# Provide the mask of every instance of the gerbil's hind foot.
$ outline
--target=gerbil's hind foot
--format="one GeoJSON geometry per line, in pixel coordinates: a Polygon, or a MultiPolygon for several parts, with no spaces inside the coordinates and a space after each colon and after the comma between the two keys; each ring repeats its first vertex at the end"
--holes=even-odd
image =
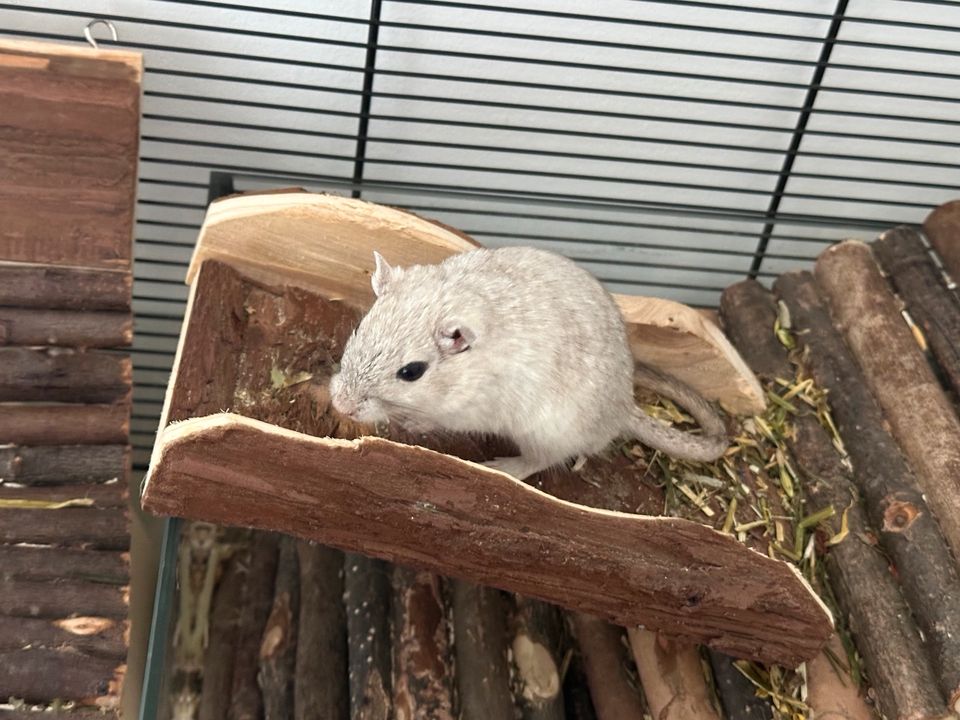
{"type": "Polygon", "coordinates": [[[546,468],[543,464],[522,456],[516,456],[514,457],[503,457],[484,462],[484,466],[506,473],[519,480],[523,480],[532,475],[546,468]]]}

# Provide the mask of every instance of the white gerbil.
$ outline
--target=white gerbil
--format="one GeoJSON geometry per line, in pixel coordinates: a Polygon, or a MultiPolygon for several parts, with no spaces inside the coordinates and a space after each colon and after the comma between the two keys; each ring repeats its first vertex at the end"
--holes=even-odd
{"type": "Polygon", "coordinates": [[[631,437],[679,459],[711,460],[720,456],[728,446],[723,423],[706,402],[681,383],[652,373],[655,389],[674,398],[697,418],[706,433],[701,436],[679,431],[653,419],[636,406],[633,395],[634,365],[622,317],[612,297],[592,275],[560,255],[526,246],[495,249],[480,249],[452,256],[440,264],[393,268],[377,253],[372,283],[377,299],[346,344],[338,374],[331,378],[332,405],[340,412],[362,422],[394,421],[413,431],[441,430],[501,436],[514,440],[522,455],[486,463],[520,479],[575,457],[597,454],[618,437],[631,437]]]}

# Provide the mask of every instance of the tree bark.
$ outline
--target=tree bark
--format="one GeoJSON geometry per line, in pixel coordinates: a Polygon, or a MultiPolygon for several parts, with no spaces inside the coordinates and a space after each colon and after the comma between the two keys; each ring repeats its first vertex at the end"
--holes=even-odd
{"type": "Polygon", "coordinates": [[[391,585],[391,567],[385,562],[360,555],[349,553],[344,556],[344,600],[346,615],[349,668],[350,715],[353,720],[385,720],[392,715],[390,615],[391,585]]]}
{"type": "Polygon", "coordinates": [[[128,587],[74,580],[53,582],[5,578],[0,578],[0,615],[28,618],[64,618],[72,615],[117,618],[126,618],[128,613],[128,587]]]}
{"type": "Polygon", "coordinates": [[[38,404],[1,403],[0,408],[0,443],[29,446],[66,445],[98,445],[127,444],[129,436],[130,403],[77,405],[63,404],[44,405],[38,404]]]}
{"type": "Polygon", "coordinates": [[[24,308],[65,309],[84,311],[129,311],[131,306],[132,276],[129,271],[57,266],[42,264],[26,264],[0,261],[0,305],[24,308]]]}
{"type": "Polygon", "coordinates": [[[263,713],[262,697],[258,681],[260,648],[263,631],[271,609],[273,599],[277,566],[279,536],[273,533],[252,533],[250,544],[249,559],[244,588],[243,601],[238,622],[238,635],[233,663],[231,699],[227,715],[230,720],[260,720],[263,713]]]}
{"type": "Polygon", "coordinates": [[[125,445],[72,445],[68,446],[44,446],[32,447],[16,446],[0,447],[0,475],[5,481],[25,485],[59,485],[73,483],[97,483],[117,479],[125,481],[129,466],[129,448],[125,445]]]}
{"type": "Polygon", "coordinates": [[[642,720],[644,716],[644,704],[639,691],[638,679],[629,677],[627,664],[633,661],[629,656],[624,630],[601,619],[581,613],[571,613],[575,634],[582,653],[584,669],[589,686],[592,701],[598,720],[642,720]]]}
{"type": "Polygon", "coordinates": [[[129,400],[131,391],[132,371],[130,358],[123,355],[94,350],[83,352],[63,350],[0,347],[0,402],[21,402],[26,401],[88,403],[111,403],[129,400]]]}
{"type": "Polygon", "coordinates": [[[960,301],[955,290],[949,290],[944,283],[942,272],[935,265],[918,232],[904,226],[884,233],[873,244],[874,253],[900,297],[905,303],[912,319],[922,329],[930,350],[954,399],[960,398],[960,301]]]}
{"type": "Polygon", "coordinates": [[[40,581],[87,580],[103,584],[127,585],[129,576],[129,555],[124,552],[110,552],[63,548],[33,547],[22,545],[0,545],[0,576],[19,579],[40,581]]]}
{"type": "Polygon", "coordinates": [[[509,671],[507,658],[508,644],[506,625],[506,608],[502,594],[497,590],[454,579],[453,589],[454,644],[458,692],[460,703],[460,719],[465,720],[487,720],[491,718],[513,718],[514,704],[510,690],[509,671]]]}
{"type": "Polygon", "coordinates": [[[448,615],[441,579],[434,574],[396,566],[393,570],[393,705],[397,720],[455,720],[453,691],[454,677],[448,615]]]}
{"type": "Polygon", "coordinates": [[[861,243],[849,241],[833,247],[820,255],[815,268],[815,273],[831,312],[857,359],[867,384],[879,403],[894,435],[911,464],[932,510],[955,557],[960,557],[960,421],[900,313],[900,307],[879,271],[868,247],[861,243]]]}
{"type": "Polygon", "coordinates": [[[659,720],[721,720],[711,702],[700,659],[699,652],[695,646],[681,644],[660,634],[646,630],[630,628],[628,633],[632,650],[651,715],[659,720]]]}
{"type": "Polygon", "coordinates": [[[352,443],[284,432],[272,426],[225,413],[178,423],[161,435],[162,459],[153,467],[142,502],[151,511],[227,523],[245,523],[278,530],[398,562],[406,561],[445,575],[457,576],[598,614],[625,625],[641,623],[695,641],[705,641],[730,653],[794,664],[814,656],[832,632],[829,613],[786,564],[751,551],[733,538],[694,522],[675,518],[622,515],[561,502],[507,476],[428,450],[368,436],[352,443]],[[683,568],[684,583],[678,583],[665,567],[683,568]],[[464,486],[483,493],[474,500],[463,495],[464,486]],[[735,589],[727,580],[733,573],[742,580],[735,589]],[[296,511],[283,497],[298,496],[296,511]]]}
{"type": "Polygon", "coordinates": [[[279,550],[272,607],[263,633],[259,659],[260,676],[265,720],[288,720],[294,717],[294,689],[298,644],[298,633],[300,609],[300,572],[296,541],[289,537],[280,537],[279,550]]]}
{"type": "Polygon", "coordinates": [[[0,306],[0,345],[31,346],[66,346],[82,348],[108,348],[126,346],[132,342],[133,318],[128,311],[114,312],[10,308],[0,306]]]}
{"type": "MultiPolygon", "coordinates": [[[[959,607],[949,598],[960,596],[956,567],[940,530],[894,440],[887,434],[884,418],[851,353],[839,335],[819,297],[814,279],[809,273],[783,274],[774,285],[777,293],[787,302],[799,337],[809,349],[808,362],[817,384],[829,392],[831,409],[853,465],[853,478],[864,499],[865,517],[861,515],[852,490],[845,489],[844,476],[815,449],[807,452],[807,447],[825,447],[826,439],[811,431],[795,449],[799,463],[811,466],[809,491],[814,497],[822,491],[823,501],[851,507],[847,522],[863,529],[828,555],[837,566],[831,579],[848,590],[843,604],[853,613],[858,605],[874,606],[857,621],[858,644],[876,643],[863,654],[875,653],[876,684],[880,686],[890,637],[900,638],[896,644],[907,657],[915,657],[916,634],[898,593],[888,580],[884,560],[873,553],[868,526],[879,530],[876,536],[894,564],[901,588],[925,639],[924,647],[946,693],[952,696],[956,678],[959,607]],[[864,594],[859,589],[862,583],[872,589],[864,594]],[[881,617],[890,630],[880,631],[881,617]]],[[[877,691],[885,694],[885,707],[895,707],[897,703],[923,702],[930,695],[914,691],[926,683],[932,670],[921,659],[895,664],[887,670],[887,687],[877,691]]]]}
{"type": "Polygon", "coordinates": [[[297,641],[294,716],[297,720],[345,720],[350,717],[346,624],[347,620],[343,600],[343,570],[344,558],[341,552],[305,541],[297,541],[296,546],[300,563],[300,600],[299,629],[297,641]]]}
{"type": "Polygon", "coordinates": [[[0,651],[0,697],[6,699],[12,697],[23,699],[28,702],[47,703],[55,698],[65,701],[74,701],[82,705],[96,705],[109,708],[118,705],[124,667],[114,659],[79,654],[71,649],[63,650],[43,648],[30,648],[10,651],[0,651]]]}
{"type": "Polygon", "coordinates": [[[86,655],[114,660],[119,665],[125,661],[127,653],[127,633],[130,625],[124,620],[92,616],[35,619],[0,615],[0,651],[11,651],[29,647],[36,647],[57,650],[73,650],[86,655]]]}

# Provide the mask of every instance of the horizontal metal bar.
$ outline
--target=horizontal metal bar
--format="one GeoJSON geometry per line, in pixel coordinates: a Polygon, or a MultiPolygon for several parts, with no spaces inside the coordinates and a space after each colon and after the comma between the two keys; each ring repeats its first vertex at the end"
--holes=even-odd
{"type": "MultiPolygon", "coordinates": [[[[731,172],[778,177],[778,169],[688,162],[662,159],[538,149],[515,146],[503,146],[371,135],[361,136],[355,134],[281,127],[268,125],[150,113],[143,113],[144,119],[175,123],[238,129],[313,137],[324,137],[348,140],[364,139],[370,144],[377,143],[478,151],[486,153],[502,153],[622,163],[634,165],[645,165],[731,172]]],[[[822,180],[918,187],[960,191],[960,186],[883,177],[865,177],[819,173],[795,172],[791,176],[822,180]]],[[[818,153],[814,156],[835,159],[846,159],[887,164],[934,165],[923,161],[899,160],[895,158],[879,158],[818,153]]],[[[620,140],[655,142],[659,140],[636,137],[619,137],[620,140]]],[[[956,169],[956,165],[951,163],[935,163],[949,169],[956,169]]],[[[740,149],[735,146],[723,145],[721,149],[740,149]]],[[[808,155],[800,150],[798,156],[808,155]]],[[[783,151],[774,151],[779,156],[783,151]]]]}
{"type": "MultiPolygon", "coordinates": [[[[774,193],[768,190],[749,188],[732,188],[728,186],[637,178],[628,178],[612,175],[596,175],[504,167],[470,165],[461,163],[446,163],[378,158],[368,154],[364,158],[365,165],[380,165],[437,169],[519,176],[564,179],[620,184],[695,190],[722,193],[768,197],[774,194],[787,197],[833,201],[854,201],[875,205],[927,208],[929,203],[824,195],[813,193],[796,193],[792,192],[774,193]]],[[[350,162],[354,156],[276,148],[251,147],[230,143],[168,138],[159,136],[143,135],[141,141],[250,152],[262,152],[277,155],[350,162]]]]}

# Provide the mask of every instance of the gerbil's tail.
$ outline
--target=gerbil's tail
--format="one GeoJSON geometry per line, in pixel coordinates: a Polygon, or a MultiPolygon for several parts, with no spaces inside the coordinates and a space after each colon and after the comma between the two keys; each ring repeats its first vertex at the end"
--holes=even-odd
{"type": "Polygon", "coordinates": [[[670,427],[653,418],[637,406],[630,424],[630,432],[643,443],[672,457],[683,460],[706,462],[719,458],[730,447],[723,419],[711,405],[692,388],[680,381],[648,366],[638,363],[635,368],[635,382],[673,401],[690,413],[702,428],[703,434],[697,435],[670,427]]]}

